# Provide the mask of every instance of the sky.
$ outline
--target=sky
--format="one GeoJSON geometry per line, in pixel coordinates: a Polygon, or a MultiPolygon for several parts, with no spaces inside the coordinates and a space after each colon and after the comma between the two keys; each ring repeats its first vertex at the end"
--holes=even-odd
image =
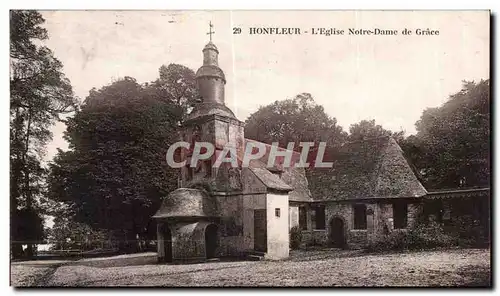
{"type": "MultiPolygon", "coordinates": [[[[158,11],[42,11],[49,37],[45,44],[64,65],[63,71],[70,80],[76,95],[83,101],[93,87],[100,88],[125,76],[134,77],[139,83],[156,80],[160,66],[172,63],[182,64],[196,71],[202,64],[202,49],[208,41],[208,22],[214,23],[213,41],[219,49],[219,65],[226,75],[226,105],[243,121],[260,107],[278,100],[292,98],[299,93],[308,92],[347,131],[352,124],[365,119],[374,119],[385,128],[394,131],[404,130],[407,135],[415,133],[415,123],[426,108],[439,106],[452,94],[460,90],[463,80],[476,81],[489,78],[489,11],[241,11],[158,11]],[[301,28],[301,35],[258,35],[249,33],[250,28],[301,28]],[[399,30],[396,36],[347,35],[349,28],[399,30]],[[346,31],[344,35],[311,35],[311,28],[333,28],[346,31]],[[439,35],[429,36],[415,35],[415,29],[439,30],[439,35]],[[412,36],[401,35],[403,28],[413,30],[412,36]],[[233,34],[234,28],[241,28],[241,34],[233,34]]],[[[57,148],[66,149],[68,144],[62,138],[65,126],[61,122],[53,128],[54,138],[48,147],[47,160],[53,159],[57,148]]]]}

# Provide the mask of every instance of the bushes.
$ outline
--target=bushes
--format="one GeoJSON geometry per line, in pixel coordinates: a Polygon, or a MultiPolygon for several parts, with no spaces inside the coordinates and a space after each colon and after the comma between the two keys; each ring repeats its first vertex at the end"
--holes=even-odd
{"type": "MultiPolygon", "coordinates": [[[[378,236],[375,240],[370,241],[366,247],[367,251],[374,252],[394,250],[411,250],[441,248],[460,247],[488,247],[490,242],[488,225],[489,219],[482,217],[475,216],[471,213],[465,213],[457,214],[448,218],[438,222],[434,214],[424,211],[424,207],[420,205],[416,213],[416,223],[410,228],[406,230],[395,230],[382,236],[378,236]]],[[[432,210],[437,211],[441,207],[437,206],[432,210]]]]}
{"type": "Polygon", "coordinates": [[[435,223],[431,223],[427,225],[420,224],[406,231],[394,231],[388,234],[378,238],[368,243],[366,250],[369,252],[375,252],[403,250],[417,250],[422,249],[443,248],[457,246],[459,241],[458,236],[447,234],[439,224],[435,223]]]}
{"type": "Polygon", "coordinates": [[[102,248],[112,248],[110,241],[112,240],[111,232],[106,230],[96,230],[86,224],[76,222],[69,219],[60,218],[56,221],[52,229],[49,230],[48,235],[48,242],[54,245],[51,249],[58,250],[62,249],[67,250],[82,250],[87,251],[102,248]]]}
{"type": "Polygon", "coordinates": [[[465,247],[472,246],[478,247],[482,246],[486,246],[489,244],[489,240],[487,230],[480,225],[480,221],[474,219],[470,216],[460,216],[455,219],[453,224],[449,227],[449,231],[458,237],[458,244],[465,247]]]}
{"type": "Polygon", "coordinates": [[[311,232],[311,237],[308,241],[306,237],[306,248],[314,247],[318,247],[322,245],[321,244],[319,241],[318,242],[315,236],[311,232]]]}
{"type": "Polygon", "coordinates": [[[458,242],[458,238],[454,235],[445,233],[443,227],[437,223],[434,222],[427,225],[423,225],[421,224],[409,230],[407,234],[407,249],[427,249],[447,247],[451,247],[456,246],[458,242]]]}
{"type": "Polygon", "coordinates": [[[291,228],[290,233],[290,248],[293,250],[295,250],[299,248],[302,241],[302,234],[301,229],[297,226],[295,226],[291,228]]]}
{"type": "Polygon", "coordinates": [[[478,221],[471,220],[471,217],[463,216],[455,219],[451,225],[446,226],[446,230],[441,225],[436,222],[431,222],[426,224],[420,223],[406,231],[397,231],[378,237],[374,240],[370,241],[366,247],[367,252],[375,252],[403,250],[417,250],[439,248],[462,247],[484,247],[489,245],[488,236],[485,230],[480,226],[478,221]]]}
{"type": "Polygon", "coordinates": [[[376,238],[376,239],[369,242],[365,249],[369,252],[380,252],[392,250],[402,250],[406,248],[407,244],[407,233],[396,231],[398,232],[393,232],[376,238]]]}

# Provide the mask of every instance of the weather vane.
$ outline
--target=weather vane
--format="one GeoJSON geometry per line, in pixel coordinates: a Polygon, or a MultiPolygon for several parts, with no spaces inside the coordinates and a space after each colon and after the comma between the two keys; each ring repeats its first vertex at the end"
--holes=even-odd
{"type": "Polygon", "coordinates": [[[216,33],[214,32],[216,31],[212,31],[213,25],[210,20],[209,25],[209,33],[208,31],[207,35],[210,35],[210,43],[212,40],[212,34],[216,33]]]}

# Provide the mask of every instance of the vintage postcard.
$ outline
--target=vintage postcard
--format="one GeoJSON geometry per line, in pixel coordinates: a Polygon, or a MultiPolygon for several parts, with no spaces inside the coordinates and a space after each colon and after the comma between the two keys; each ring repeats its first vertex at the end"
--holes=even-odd
{"type": "Polygon", "coordinates": [[[18,287],[214,287],[491,287],[491,222],[490,11],[333,11],[226,11],[98,11],[10,10],[10,236],[11,286],[18,287]]]}

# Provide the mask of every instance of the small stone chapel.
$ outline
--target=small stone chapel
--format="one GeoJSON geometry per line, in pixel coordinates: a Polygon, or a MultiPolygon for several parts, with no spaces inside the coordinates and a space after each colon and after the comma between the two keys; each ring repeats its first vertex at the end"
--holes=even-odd
{"type": "MultiPolygon", "coordinates": [[[[271,260],[283,259],[289,257],[289,230],[296,225],[302,233],[304,244],[331,246],[341,248],[360,248],[376,237],[394,231],[404,231],[413,225],[419,208],[423,204],[435,203],[437,198],[446,198],[440,204],[454,204],[454,199],[467,203],[466,208],[475,208],[474,216],[486,212],[489,207],[489,188],[448,194],[436,194],[427,192],[415,175],[397,142],[389,136],[344,145],[333,159],[333,168],[316,171],[315,184],[308,184],[304,168],[284,167],[278,159],[274,167],[266,167],[271,146],[266,144],[267,152],[262,158],[251,161],[249,167],[241,166],[241,153],[248,142],[256,142],[244,137],[244,125],[225,104],[224,90],[226,82],[225,74],[218,65],[219,50],[211,40],[203,49],[203,64],[196,73],[196,78],[200,99],[184,122],[180,134],[180,140],[190,143],[209,142],[215,146],[215,156],[219,155],[226,144],[236,148],[239,166],[235,168],[226,163],[217,168],[213,166],[214,158],[198,162],[196,167],[189,167],[192,150],[181,150],[180,159],[187,160],[185,166],[180,169],[179,188],[164,197],[160,208],[153,217],[157,223],[157,253],[159,262],[198,262],[220,257],[258,255],[271,260]],[[478,206],[470,207],[464,196],[470,197],[470,203],[478,206]]],[[[462,213],[457,206],[448,206],[444,209],[432,207],[436,215],[451,218],[462,213]]],[[[489,219],[480,218],[484,226],[489,223],[489,219]]],[[[292,159],[298,159],[299,153],[294,151],[292,159]]]]}
{"type": "MultiPolygon", "coordinates": [[[[187,160],[187,165],[180,169],[179,188],[164,198],[161,207],[153,217],[157,221],[158,257],[160,261],[173,262],[196,261],[225,256],[242,256],[255,251],[270,259],[282,259],[289,256],[289,204],[294,202],[309,201],[311,197],[303,169],[296,168],[282,169],[278,163],[274,169],[265,168],[271,145],[266,145],[268,149],[266,155],[260,159],[251,161],[249,167],[234,168],[229,165],[214,168],[212,159],[205,160],[196,167],[189,167],[192,150],[182,150],[181,158],[187,160]]],[[[218,66],[218,49],[211,41],[203,48],[203,64],[196,73],[197,86],[201,100],[194,107],[182,127],[181,140],[190,143],[200,141],[214,143],[216,156],[223,150],[224,145],[236,146],[236,151],[242,151],[249,140],[244,138],[244,123],[236,118],[232,111],[225,105],[224,91],[226,80],[224,73],[218,66]]]]}

